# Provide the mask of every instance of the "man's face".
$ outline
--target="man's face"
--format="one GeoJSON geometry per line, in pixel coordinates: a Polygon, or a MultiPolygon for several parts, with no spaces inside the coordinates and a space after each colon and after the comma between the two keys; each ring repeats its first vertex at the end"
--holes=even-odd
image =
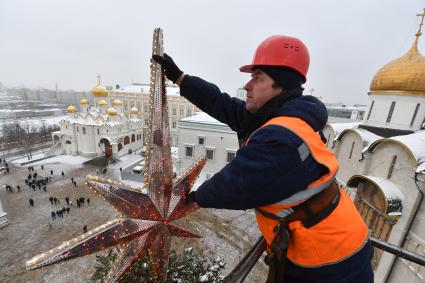
{"type": "Polygon", "coordinates": [[[267,102],[274,97],[282,93],[282,88],[274,86],[273,88],[274,82],[266,73],[258,69],[253,71],[251,75],[251,79],[245,84],[244,88],[247,92],[246,106],[246,110],[251,113],[255,113],[267,102]]]}

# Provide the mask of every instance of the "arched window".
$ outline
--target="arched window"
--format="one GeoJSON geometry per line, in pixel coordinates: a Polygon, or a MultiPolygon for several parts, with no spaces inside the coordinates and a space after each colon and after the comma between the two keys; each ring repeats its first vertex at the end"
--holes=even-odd
{"type": "Polygon", "coordinates": [[[374,102],[373,100],[369,111],[369,112],[367,116],[367,120],[369,120],[370,115],[371,115],[374,104],[374,102]]]}
{"type": "Polygon", "coordinates": [[[354,148],[355,142],[352,142],[352,143],[349,155],[348,159],[351,159],[352,157],[353,150],[354,148]]]}
{"type": "Polygon", "coordinates": [[[394,100],[391,104],[389,112],[387,118],[386,122],[389,123],[391,120],[392,116],[395,106],[396,102],[394,100]]]}
{"type": "Polygon", "coordinates": [[[411,120],[410,125],[411,126],[412,126],[414,122],[418,112],[420,105],[420,103],[418,103],[415,108],[414,113],[411,120]]]}

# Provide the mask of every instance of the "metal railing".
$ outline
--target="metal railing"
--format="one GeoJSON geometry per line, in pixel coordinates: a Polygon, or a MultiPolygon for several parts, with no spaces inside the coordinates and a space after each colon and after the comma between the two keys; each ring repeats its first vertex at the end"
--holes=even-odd
{"type": "MultiPolygon", "coordinates": [[[[255,244],[245,256],[241,260],[237,266],[225,277],[224,282],[227,283],[239,283],[243,282],[264,252],[266,247],[266,243],[263,237],[260,237],[255,244]]],[[[387,242],[379,239],[373,236],[370,236],[369,239],[373,246],[381,250],[395,255],[402,258],[420,265],[425,266],[425,256],[412,252],[387,242]]]]}

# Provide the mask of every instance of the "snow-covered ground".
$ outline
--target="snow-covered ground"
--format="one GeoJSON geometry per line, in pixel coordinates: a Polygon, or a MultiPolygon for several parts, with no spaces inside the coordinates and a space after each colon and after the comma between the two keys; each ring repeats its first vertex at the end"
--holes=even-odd
{"type": "MultiPolygon", "coordinates": [[[[34,166],[44,165],[48,164],[59,163],[67,165],[80,165],[89,160],[90,160],[90,158],[82,157],[83,156],[63,155],[58,155],[35,162],[29,164],[27,165],[34,166]]],[[[16,164],[20,164],[28,161],[28,157],[24,157],[13,161],[12,163],[16,164]]],[[[44,158],[44,153],[39,153],[35,155],[34,154],[32,160],[44,158]]]]}
{"type": "MultiPolygon", "coordinates": [[[[30,271],[25,269],[25,261],[37,254],[50,249],[82,233],[82,227],[86,224],[89,230],[115,218],[120,214],[97,194],[84,185],[84,176],[96,174],[96,167],[83,164],[85,158],[63,155],[33,163],[36,172],[43,176],[50,176],[50,170],[54,171],[52,182],[47,185],[47,193],[39,190],[34,191],[25,186],[24,180],[28,174],[27,167],[11,164],[11,174],[0,175],[0,183],[12,184],[15,192],[10,193],[0,189],[0,196],[6,213],[8,213],[9,224],[0,231],[0,282],[86,282],[94,270],[95,254],[78,258],[44,268],[30,271]],[[50,214],[52,210],[61,209],[64,204],[56,206],[49,204],[48,196],[55,196],[63,200],[68,196],[74,201],[70,214],[61,219],[52,220],[50,214]],[[75,199],[81,196],[91,199],[90,205],[77,208],[75,199]],[[28,200],[31,196],[35,202],[34,208],[28,205],[28,200]],[[72,176],[77,182],[77,187],[72,186],[70,179],[72,176]],[[17,192],[16,187],[20,183],[22,192],[17,192]],[[61,176],[60,171],[65,171],[65,176],[61,176]],[[54,224],[50,229],[48,223],[54,224]],[[44,164],[44,170],[39,166],[44,164]]],[[[255,216],[253,212],[207,209],[200,209],[190,216],[203,235],[203,239],[183,238],[173,238],[172,248],[178,251],[187,246],[191,246],[199,253],[209,256],[219,256],[227,262],[224,274],[228,273],[239,261],[245,253],[253,244],[260,234],[255,223],[255,216]]],[[[124,167],[126,163],[140,158],[139,154],[131,154],[120,157],[117,163],[108,165],[107,174],[100,176],[119,181],[120,167],[124,167]]],[[[264,262],[260,260],[245,282],[264,282],[266,275],[266,269],[264,262]]]]}
{"type": "Polygon", "coordinates": [[[17,159],[13,160],[12,163],[19,165],[23,163],[31,161],[32,160],[37,160],[45,157],[45,154],[43,153],[38,153],[36,154],[32,154],[32,158],[33,159],[29,160],[27,156],[17,159]]]}

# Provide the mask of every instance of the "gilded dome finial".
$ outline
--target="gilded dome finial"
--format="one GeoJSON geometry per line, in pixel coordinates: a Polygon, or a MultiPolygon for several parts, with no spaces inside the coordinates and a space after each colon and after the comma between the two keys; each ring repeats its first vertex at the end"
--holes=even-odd
{"type": "Polygon", "coordinates": [[[421,17],[421,22],[420,22],[418,30],[416,34],[415,35],[416,37],[420,37],[418,36],[422,35],[422,28],[425,15],[425,9],[424,7],[423,12],[422,14],[417,14],[417,16],[421,17]]]}
{"type": "Polygon", "coordinates": [[[98,83],[97,86],[100,86],[101,81],[101,77],[100,74],[97,74],[98,83]]]}
{"type": "Polygon", "coordinates": [[[418,30],[415,35],[416,37],[415,41],[414,41],[413,45],[410,50],[409,53],[416,53],[418,52],[418,48],[417,47],[419,38],[422,34],[422,28],[424,20],[425,14],[425,10],[424,8],[422,14],[417,14],[417,16],[421,17],[421,20],[419,25],[418,30]]]}

